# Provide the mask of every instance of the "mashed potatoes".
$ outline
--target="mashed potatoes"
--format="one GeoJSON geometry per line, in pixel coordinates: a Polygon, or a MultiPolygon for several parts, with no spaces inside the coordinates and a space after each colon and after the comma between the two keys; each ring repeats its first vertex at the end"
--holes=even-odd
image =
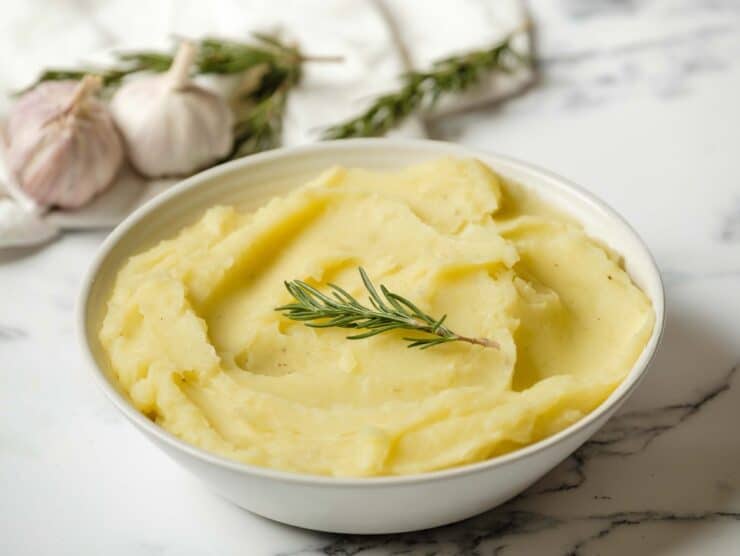
{"type": "Polygon", "coordinates": [[[249,215],[228,207],[214,207],[176,237],[130,259],[117,276],[99,336],[118,381],[139,410],[183,440],[229,458],[271,468],[324,475],[363,476],[418,473],[478,461],[527,445],[569,426],[599,405],[624,378],[647,342],[655,322],[649,299],[632,283],[614,255],[584,234],[580,226],[551,210],[523,189],[505,182],[476,160],[443,159],[390,174],[336,167],[305,186],[249,215]],[[365,302],[367,298],[356,268],[363,266],[373,280],[414,301],[432,316],[448,315],[446,324],[461,335],[490,337],[501,345],[496,349],[455,342],[423,350],[406,348],[402,332],[390,332],[366,340],[348,341],[346,329],[314,329],[287,319],[273,309],[291,300],[282,282],[299,278],[322,288],[332,281],[365,302]]]}

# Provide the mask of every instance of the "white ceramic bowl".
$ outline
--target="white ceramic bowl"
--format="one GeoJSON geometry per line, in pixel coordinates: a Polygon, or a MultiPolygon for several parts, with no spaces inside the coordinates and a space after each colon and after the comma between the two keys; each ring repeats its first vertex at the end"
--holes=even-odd
{"type": "Polygon", "coordinates": [[[194,473],[218,493],[250,511],[281,522],[317,530],[365,534],[399,532],[438,526],[466,518],[498,505],[522,491],[573,452],[602,426],[639,384],[656,349],[663,328],[664,302],[661,278],[649,251],[628,224],[605,204],[563,178],[515,160],[446,143],[409,140],[370,139],[331,142],[274,151],[225,164],[185,180],[133,213],[107,237],[93,263],[82,288],[77,315],[82,348],[91,371],[109,398],[132,423],[177,462],[194,473]],[[559,433],[517,451],[482,462],[441,471],[409,476],[351,479],[303,475],[257,467],[227,460],[181,441],[139,413],[119,390],[109,372],[108,362],[96,337],[106,299],[116,272],[129,256],[171,235],[186,224],[194,221],[205,208],[220,203],[235,203],[247,208],[260,206],[270,197],[283,193],[335,164],[376,169],[399,168],[444,155],[479,158],[499,173],[522,184],[579,220],[591,236],[602,240],[624,256],[627,271],[653,302],[657,322],[648,344],[622,384],[591,414],[559,433]]]}

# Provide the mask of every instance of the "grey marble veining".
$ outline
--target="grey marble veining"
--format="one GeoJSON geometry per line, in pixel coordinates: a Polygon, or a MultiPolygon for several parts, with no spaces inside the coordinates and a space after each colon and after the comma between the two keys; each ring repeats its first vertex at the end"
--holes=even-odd
{"type": "MultiPolygon", "coordinates": [[[[647,449],[657,438],[682,424],[714,399],[730,390],[740,367],[740,361],[705,391],[698,393],[698,397],[682,402],[656,407],[621,412],[607,423],[591,440],[586,443],[560,466],[561,473],[555,473],[520,496],[522,498],[579,488],[587,480],[587,466],[595,459],[601,458],[633,456],[647,449]]],[[[732,397],[740,404],[740,394],[736,386],[732,397]]]]}
{"type": "MultiPolygon", "coordinates": [[[[515,101],[493,107],[494,112],[546,117],[566,111],[583,113],[646,98],[668,101],[692,94],[695,90],[736,69],[740,63],[740,3],[731,2],[713,4],[697,0],[678,2],[639,2],[612,0],[586,1],[564,1],[548,3],[534,2],[533,17],[551,25],[540,25],[537,30],[538,62],[542,71],[540,85],[515,101]]],[[[456,120],[451,118],[434,126],[435,136],[460,136],[460,130],[475,126],[480,114],[473,113],[456,120]]]]}
{"type": "Polygon", "coordinates": [[[0,324],[0,341],[9,341],[24,338],[28,336],[27,332],[20,328],[10,325],[6,325],[0,324]]]}
{"type": "Polygon", "coordinates": [[[400,555],[421,554],[428,556],[475,556],[482,555],[503,556],[526,553],[518,550],[517,545],[520,537],[527,536],[531,538],[568,527],[578,529],[578,534],[572,535],[573,539],[554,547],[550,540],[536,548],[540,553],[574,556],[589,554],[594,546],[608,541],[610,536],[625,528],[638,529],[642,526],[660,524],[675,525],[714,522],[723,522],[732,525],[740,521],[740,512],[718,512],[684,513],[647,511],[622,512],[573,517],[566,522],[547,515],[501,508],[457,525],[438,529],[432,532],[412,533],[379,539],[375,537],[340,537],[324,545],[290,552],[279,552],[274,556],[368,556],[376,554],[400,555]]]}
{"type": "MultiPolygon", "coordinates": [[[[735,383],[740,361],[697,396],[684,402],[660,407],[623,412],[612,420],[591,440],[585,444],[544,480],[507,504],[475,518],[437,530],[385,536],[361,536],[339,535],[329,536],[325,543],[291,552],[278,552],[279,556],[316,555],[339,556],[359,556],[375,554],[422,554],[432,556],[475,555],[490,554],[497,555],[518,554],[522,536],[541,553],[578,556],[590,553],[591,546],[604,543],[621,529],[664,524],[675,525],[705,522],[740,523],[740,509],[687,511],[659,509],[616,511],[607,509],[581,513],[547,512],[528,509],[536,506],[537,498],[581,488],[589,479],[588,469],[594,460],[602,458],[623,458],[633,456],[645,450],[660,436],[679,426],[721,396],[733,397],[727,403],[740,404],[740,389],[735,383]],[[568,529],[575,530],[554,547],[550,534],[555,531],[561,532],[568,529]]],[[[593,495],[594,503],[613,500],[612,495],[593,495]]]]}
{"type": "Polygon", "coordinates": [[[725,242],[735,243],[740,242],[740,197],[732,202],[732,207],[728,210],[721,222],[720,229],[720,239],[725,242]]]}

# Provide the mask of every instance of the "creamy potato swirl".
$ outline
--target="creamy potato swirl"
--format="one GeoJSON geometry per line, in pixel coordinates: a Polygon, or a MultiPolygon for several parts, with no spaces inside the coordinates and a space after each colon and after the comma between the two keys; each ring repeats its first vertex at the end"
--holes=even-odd
{"type": "Polygon", "coordinates": [[[650,300],[631,282],[615,254],[587,236],[579,224],[557,213],[524,188],[508,183],[477,160],[444,158],[391,173],[334,167],[308,184],[250,214],[217,205],[175,237],[131,258],[118,273],[99,335],[117,380],[138,409],[170,432],[203,449],[250,464],[305,473],[341,476],[401,475],[430,471],[478,461],[513,450],[558,432],[596,408],[625,377],[646,344],[655,322],[650,300]],[[362,265],[374,280],[409,298],[431,315],[448,315],[446,324],[458,333],[495,339],[500,349],[453,342],[426,350],[408,349],[400,331],[356,341],[346,340],[347,329],[313,329],[280,315],[274,308],[291,300],[282,282],[300,278],[322,289],[332,281],[364,301],[366,296],[356,269],[362,265]]]}

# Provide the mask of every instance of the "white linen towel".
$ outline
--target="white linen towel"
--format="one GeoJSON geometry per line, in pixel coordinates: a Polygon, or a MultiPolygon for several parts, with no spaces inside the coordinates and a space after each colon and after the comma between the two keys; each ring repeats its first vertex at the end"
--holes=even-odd
{"type": "MultiPolygon", "coordinates": [[[[285,37],[295,40],[306,55],[342,55],[343,63],[306,63],[303,82],[289,97],[284,126],[283,145],[294,145],[318,140],[321,129],[358,114],[373,97],[396,88],[398,75],[407,70],[428,68],[435,60],[471,50],[490,47],[515,30],[521,31],[516,48],[525,55],[531,51],[523,0],[301,0],[239,0],[210,2],[206,11],[200,2],[171,1],[164,13],[152,14],[152,24],[143,27],[129,26],[121,15],[128,10],[147,9],[145,0],[141,6],[126,0],[109,0],[95,4],[95,20],[121,31],[116,38],[116,49],[163,46],[163,39],[172,35],[194,37],[212,35],[244,39],[252,31],[282,32],[285,37]]],[[[74,211],[53,210],[45,212],[18,194],[8,174],[0,177],[16,193],[0,198],[0,248],[42,243],[67,230],[113,227],[135,208],[177,180],[146,180],[125,167],[113,186],[87,206],[74,211]]],[[[493,76],[465,94],[442,98],[431,117],[499,99],[520,90],[534,78],[530,69],[524,68],[510,74],[493,76]]],[[[424,137],[424,123],[417,117],[409,120],[389,135],[424,137]]],[[[229,80],[206,78],[202,83],[222,89],[229,80]]],[[[39,60],[39,70],[46,64],[39,60]]]]}

